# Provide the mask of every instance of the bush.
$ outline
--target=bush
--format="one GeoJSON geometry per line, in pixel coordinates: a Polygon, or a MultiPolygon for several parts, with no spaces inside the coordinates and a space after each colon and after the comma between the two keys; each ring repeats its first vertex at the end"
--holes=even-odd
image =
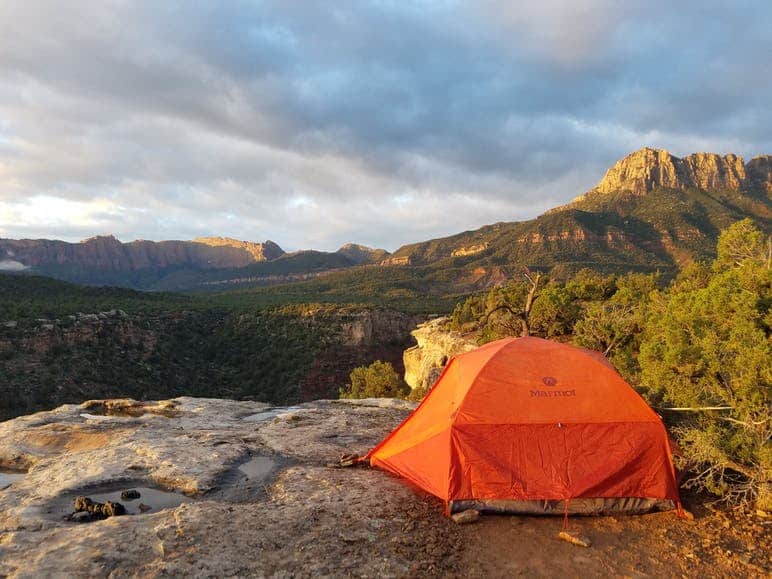
{"type": "Polygon", "coordinates": [[[605,276],[595,271],[585,268],[578,271],[571,279],[566,282],[566,289],[575,299],[583,301],[591,301],[607,299],[615,292],[615,276],[611,275],[605,276]]]}
{"type": "MultiPolygon", "coordinates": [[[[522,316],[530,286],[525,280],[514,279],[501,287],[494,287],[484,293],[471,296],[464,301],[458,304],[451,315],[451,329],[463,332],[478,331],[478,343],[481,345],[501,338],[521,335],[523,330],[522,316]]],[[[553,323],[562,324],[567,304],[556,303],[552,309],[546,308],[542,316],[543,326],[551,328],[553,323]]],[[[540,299],[540,294],[536,293],[533,309],[540,299]]],[[[547,283],[543,277],[542,282],[547,283]]]]}
{"type": "Polygon", "coordinates": [[[690,280],[676,280],[668,291],[654,295],[645,324],[640,350],[641,379],[652,395],[667,404],[696,409],[677,427],[676,432],[692,474],[686,485],[707,490],[735,503],[756,501],[760,508],[771,508],[772,458],[769,447],[772,436],[772,347],[769,327],[772,278],[765,240],[758,230],[744,221],[729,228],[720,236],[717,258],[709,275],[702,268],[695,284],[695,269],[686,272],[690,280]],[[698,410],[706,407],[726,407],[721,411],[698,410]]]}
{"type": "Polygon", "coordinates": [[[592,302],[586,308],[583,316],[574,326],[574,344],[593,350],[599,351],[608,356],[627,344],[632,338],[636,323],[635,309],[631,306],[605,302],[592,302]]]}
{"type": "Polygon", "coordinates": [[[418,402],[422,401],[425,396],[430,392],[430,388],[426,387],[420,387],[420,386],[411,390],[406,397],[407,401],[418,402]]]}
{"type": "Polygon", "coordinates": [[[376,398],[380,397],[403,398],[410,393],[410,389],[403,381],[390,363],[377,360],[369,366],[361,366],[354,369],[350,375],[350,384],[340,390],[340,398],[347,399],[376,398]]]}
{"type": "Polygon", "coordinates": [[[556,284],[550,284],[541,291],[534,302],[530,318],[531,334],[549,338],[553,338],[570,334],[580,312],[580,307],[569,291],[564,286],[556,284]]]}

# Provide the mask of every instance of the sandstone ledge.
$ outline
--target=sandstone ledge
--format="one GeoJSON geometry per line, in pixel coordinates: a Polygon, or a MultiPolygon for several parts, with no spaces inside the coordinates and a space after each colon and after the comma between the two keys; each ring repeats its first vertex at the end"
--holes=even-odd
{"type": "Polygon", "coordinates": [[[136,416],[89,414],[94,405],[72,405],[0,423],[0,467],[30,468],[27,476],[0,493],[0,576],[104,576],[147,575],[224,576],[233,575],[292,576],[440,574],[453,566],[452,528],[444,524],[441,504],[420,495],[390,475],[366,468],[333,469],[323,466],[346,452],[364,453],[405,417],[413,405],[397,400],[320,401],[285,410],[269,410],[265,404],[208,399],[180,398],[159,406],[174,413],[149,412],[136,416]],[[183,491],[194,499],[173,509],[82,524],[62,520],[61,507],[75,495],[123,484],[139,484],[183,491]],[[252,456],[274,457],[278,468],[271,478],[252,488],[236,475],[238,466],[252,456]],[[406,525],[420,534],[420,545],[405,539],[406,525]]]}

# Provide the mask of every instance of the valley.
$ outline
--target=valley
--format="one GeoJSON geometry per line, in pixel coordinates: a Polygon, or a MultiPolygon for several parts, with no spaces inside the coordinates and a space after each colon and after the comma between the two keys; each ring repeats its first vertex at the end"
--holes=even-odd
{"type": "Polygon", "coordinates": [[[389,361],[402,372],[402,351],[411,344],[410,332],[426,315],[373,306],[305,304],[261,308],[234,301],[109,288],[89,288],[41,277],[0,275],[0,420],[61,404],[79,402],[89,398],[132,397],[141,399],[182,394],[256,400],[284,404],[323,398],[335,398],[353,368],[376,359],[389,361]]]}

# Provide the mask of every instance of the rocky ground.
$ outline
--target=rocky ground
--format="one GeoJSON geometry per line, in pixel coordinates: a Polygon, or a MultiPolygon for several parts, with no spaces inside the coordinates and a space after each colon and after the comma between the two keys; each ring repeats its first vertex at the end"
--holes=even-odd
{"type": "Polygon", "coordinates": [[[349,576],[695,576],[765,576],[770,570],[770,525],[756,514],[706,509],[697,498],[686,497],[695,520],[680,521],[671,512],[637,517],[574,518],[569,523],[574,532],[588,536],[593,544],[588,550],[556,540],[560,519],[531,517],[485,517],[471,525],[457,526],[444,517],[441,504],[387,474],[367,468],[336,469],[325,466],[347,452],[363,453],[408,415],[410,404],[394,400],[319,401],[288,409],[270,409],[260,403],[182,398],[157,404],[137,405],[127,402],[73,405],[0,423],[0,469],[29,470],[24,478],[1,477],[0,504],[0,577],[77,576],[349,576]],[[127,515],[83,524],[66,519],[76,495],[96,496],[133,488],[146,492],[151,508],[145,514],[127,515]],[[172,491],[165,500],[154,504],[151,491],[172,491]]]}

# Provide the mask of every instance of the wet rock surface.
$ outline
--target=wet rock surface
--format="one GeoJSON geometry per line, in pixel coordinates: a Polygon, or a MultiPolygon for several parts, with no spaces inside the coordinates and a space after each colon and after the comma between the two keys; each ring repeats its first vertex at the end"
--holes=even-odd
{"type": "Polygon", "coordinates": [[[72,405],[0,423],[0,467],[30,471],[0,493],[0,577],[85,576],[265,576],[288,577],[325,576],[476,576],[767,576],[770,560],[769,519],[747,513],[703,508],[702,499],[685,497],[695,519],[680,522],[671,512],[632,517],[576,517],[569,520],[569,532],[592,540],[592,548],[580,550],[556,537],[562,526],[561,518],[484,516],[471,525],[456,525],[444,516],[442,504],[383,472],[363,467],[327,468],[348,453],[362,455],[405,418],[411,405],[393,400],[315,401],[292,409],[275,409],[253,402],[182,398],[172,401],[174,416],[149,412],[84,418],[82,406],[72,405]],[[100,518],[86,511],[66,519],[79,495],[100,503],[119,502],[129,511],[124,516],[100,518]],[[121,499],[122,491],[139,491],[139,499],[121,499]]]}
{"type": "Polygon", "coordinates": [[[20,472],[8,471],[0,470],[0,491],[1,491],[9,487],[16,482],[22,480],[26,473],[20,472]]]}

